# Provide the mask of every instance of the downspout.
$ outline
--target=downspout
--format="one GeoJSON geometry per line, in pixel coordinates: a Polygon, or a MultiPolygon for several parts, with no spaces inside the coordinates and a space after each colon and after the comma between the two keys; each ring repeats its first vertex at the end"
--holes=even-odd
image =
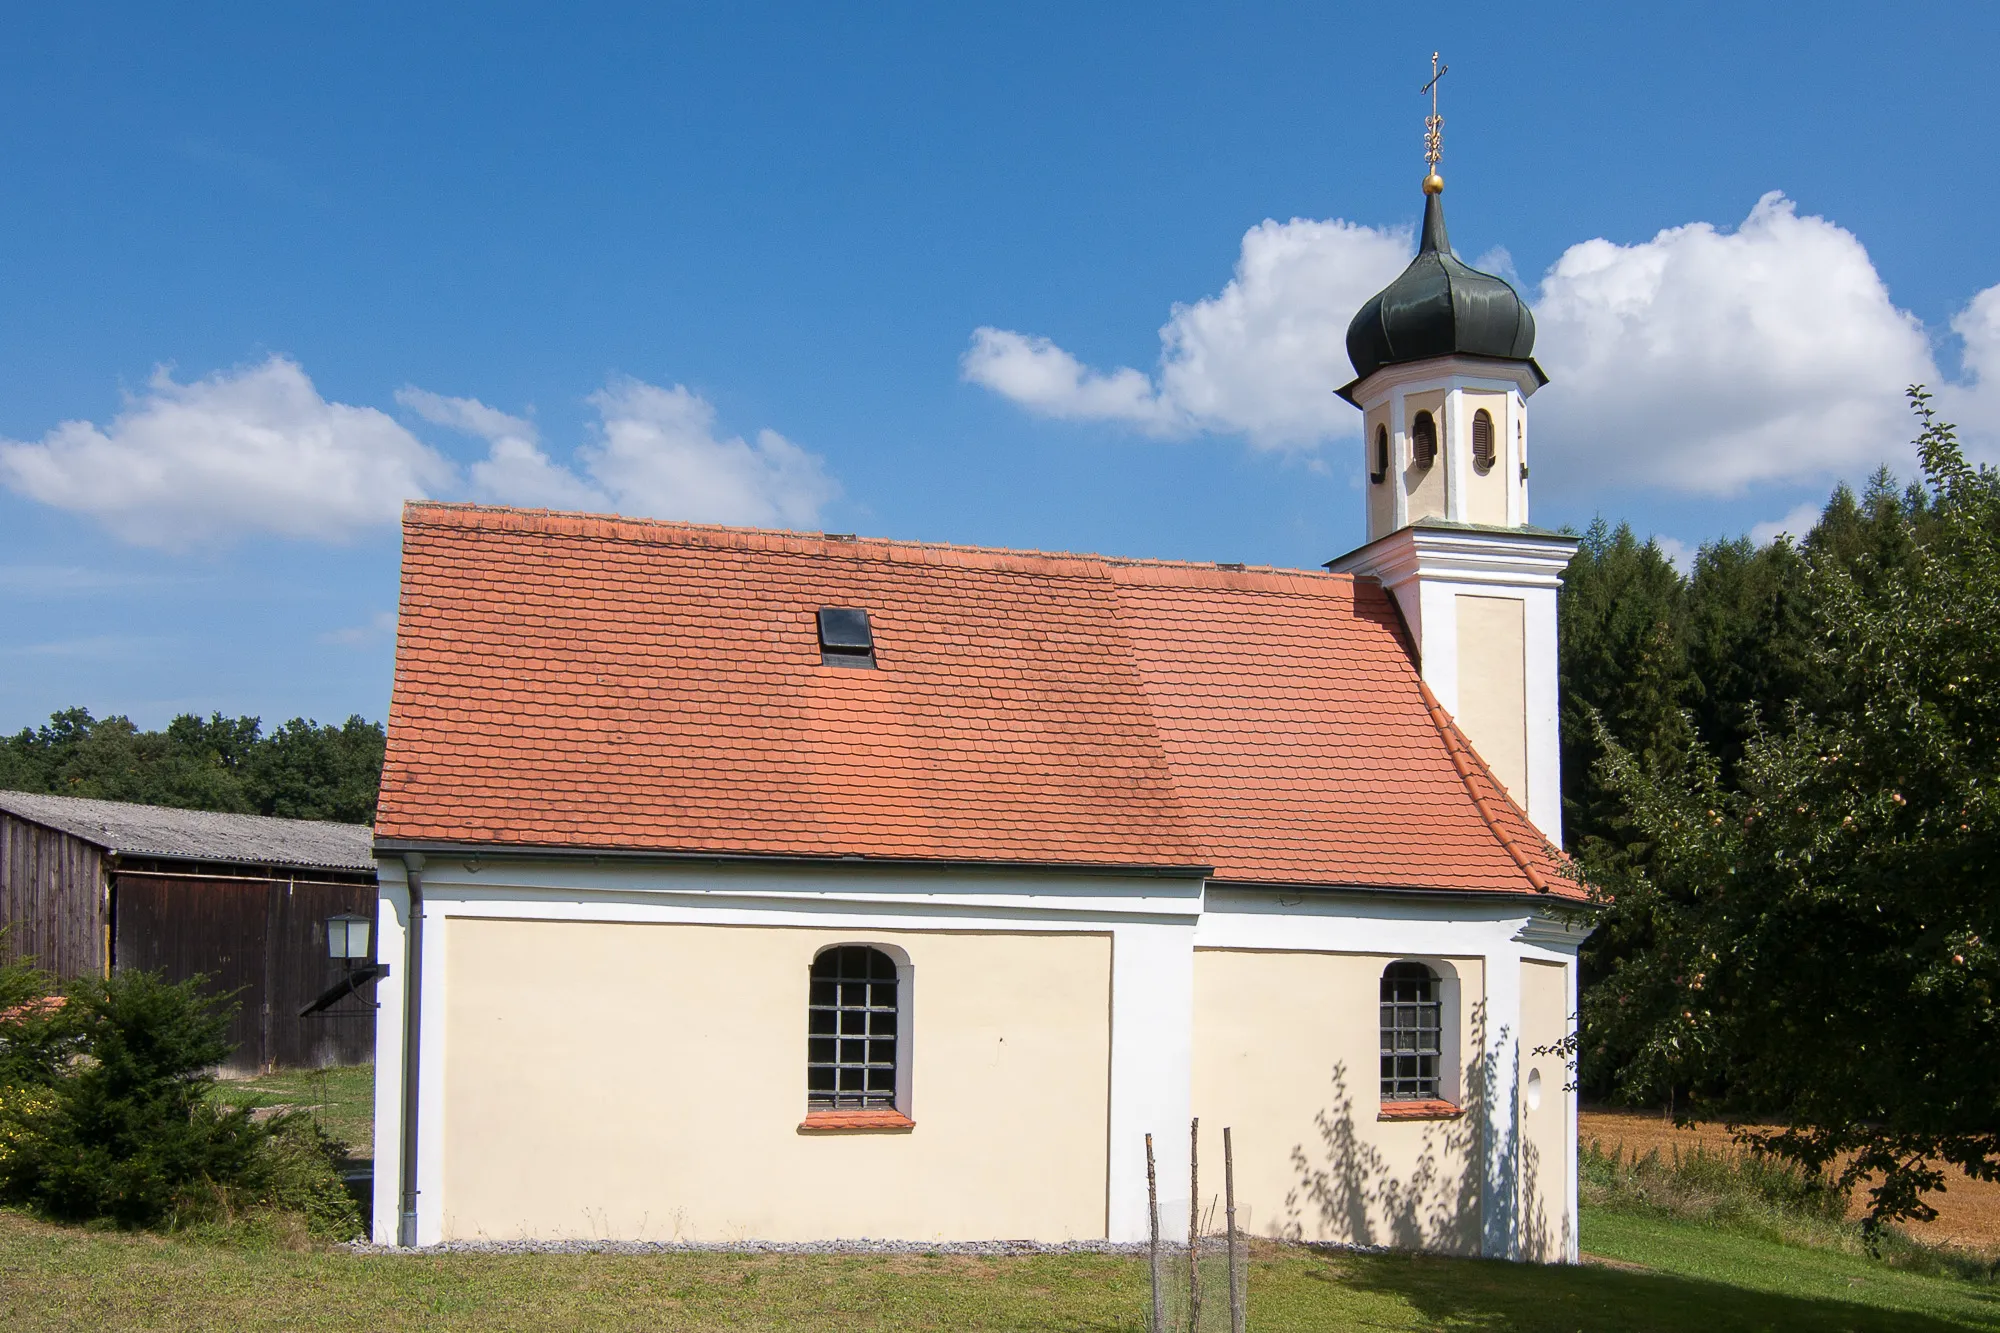
{"type": "Polygon", "coordinates": [[[417,1167],[421,1017],[420,1012],[422,973],[422,872],[425,859],[422,853],[407,852],[403,854],[408,894],[408,918],[405,935],[404,1024],[398,1246],[413,1247],[417,1244],[417,1167]]]}

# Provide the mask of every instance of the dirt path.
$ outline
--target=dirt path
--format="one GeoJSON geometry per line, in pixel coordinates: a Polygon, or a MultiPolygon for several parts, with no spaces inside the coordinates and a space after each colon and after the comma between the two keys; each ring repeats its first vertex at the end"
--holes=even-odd
{"type": "MultiPolygon", "coordinates": [[[[1585,1146],[1595,1140],[1607,1151],[1621,1144],[1628,1156],[1657,1149],[1666,1157],[1676,1148],[1686,1151],[1699,1144],[1713,1150],[1730,1150],[1735,1146],[1725,1126],[1714,1124],[1680,1129],[1656,1113],[1585,1109],[1580,1116],[1579,1138],[1585,1146]]],[[[2000,1253],[2000,1183],[1976,1181],[1948,1171],[1946,1192],[1930,1199],[1940,1216],[1929,1224],[1904,1224],[1912,1235],[1934,1242],[1950,1243],[1990,1253],[2000,1253]]]]}

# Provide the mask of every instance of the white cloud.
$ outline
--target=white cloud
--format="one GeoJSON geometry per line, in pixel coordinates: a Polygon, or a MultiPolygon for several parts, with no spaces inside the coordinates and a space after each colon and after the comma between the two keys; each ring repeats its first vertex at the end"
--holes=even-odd
{"type": "Polygon", "coordinates": [[[126,542],[169,549],[218,544],[253,533],[333,541],[397,519],[405,499],[467,493],[492,502],[729,523],[808,527],[839,490],[819,458],[768,429],[751,440],[717,435],[713,406],[684,387],[664,388],[616,377],[589,400],[600,418],[594,439],[575,450],[575,466],[564,466],[546,453],[534,423],[479,402],[405,387],[395,401],[422,420],[484,439],[488,453],[464,471],[382,411],[324,400],[297,362],[275,355],[261,363],[182,384],[162,367],[107,425],[66,421],[34,443],[0,440],[0,483],[33,500],[95,518],[126,542]]]}
{"type": "Polygon", "coordinates": [[[395,394],[397,402],[426,420],[488,441],[488,457],[469,466],[471,494],[479,500],[541,508],[602,511],[614,508],[609,498],[552,461],[540,446],[539,434],[533,423],[491,407],[476,399],[448,397],[406,385],[395,394]]]}
{"type": "Polygon", "coordinates": [[[555,462],[543,448],[534,424],[468,398],[451,398],[409,387],[397,393],[397,401],[427,420],[486,439],[489,455],[469,468],[473,496],[495,503],[603,511],[704,522],[807,527],[840,491],[820,459],[771,430],[760,431],[754,442],[717,435],[715,410],[707,400],[680,385],[667,389],[621,376],[588,399],[600,416],[597,438],[575,450],[575,468],[555,462]]]}
{"type": "Polygon", "coordinates": [[[1901,449],[1910,434],[1902,390],[1910,383],[1937,378],[1925,331],[1917,319],[1895,307],[1858,238],[1822,218],[1799,216],[1789,199],[1767,193],[1733,233],[1700,222],[1666,230],[1646,242],[1624,247],[1599,238],[1570,247],[1544,278],[1537,304],[1538,357],[1556,381],[1536,403],[1537,450],[1571,486],[1633,481],[1707,495],[1737,493],[1751,483],[1833,476],[1874,467],[1901,449]]]}
{"type": "MultiPolygon", "coordinates": [[[[1927,382],[1979,451],[2000,455],[2000,286],[1982,293],[1952,323],[1966,347],[1964,382],[1945,383],[1919,320],[1896,307],[1858,238],[1772,192],[1733,231],[1697,221],[1628,246],[1597,238],[1570,247],[1544,275],[1534,305],[1539,329],[1537,356],[1554,380],[1534,401],[1533,446],[1543,487],[1560,491],[1638,483],[1698,494],[1731,494],[1764,482],[1817,482],[1908,463],[1906,385],[1927,382]]],[[[1297,219],[1264,223],[1245,235],[1234,276],[1219,296],[1172,309],[1156,373],[1094,370],[1046,338],[991,328],[977,330],[961,364],[966,377],[1045,417],[1119,421],[1156,436],[1206,432],[1241,435],[1257,446],[1314,446],[1355,438],[1360,418],[1331,392],[1350,376],[1343,339],[1350,314],[1407,263],[1411,240],[1405,231],[1297,219]]],[[[1495,247],[1474,265],[1512,276],[1512,256],[1495,247]]]]}
{"type": "Polygon", "coordinates": [[[2000,461],[2000,284],[1980,292],[1951,322],[1951,329],[1962,339],[1962,377],[1959,382],[1938,386],[1937,405],[1942,416],[1958,423],[1969,455],[1989,461],[2000,461]]]}
{"type": "Polygon", "coordinates": [[[326,401],[296,362],[276,355],[261,363],[182,384],[162,367],[104,428],[81,420],[62,423],[36,443],[0,441],[0,483],[33,500],[96,518],[123,541],[170,549],[220,542],[254,532],[336,541],[397,517],[402,501],[452,485],[452,465],[379,410],[326,401]]]}
{"type": "Polygon", "coordinates": [[[1413,250],[1407,229],[1373,229],[1345,222],[1295,219],[1285,224],[1267,220],[1245,234],[1233,277],[1218,295],[1174,309],[1160,333],[1162,349],[1156,378],[1131,368],[1096,372],[1047,339],[994,328],[978,329],[961,363],[965,377],[1039,414],[1058,418],[1120,421],[1157,435],[1205,431],[1243,435],[1260,448],[1307,445],[1353,432],[1352,412],[1332,391],[1351,377],[1344,350],[1346,326],[1354,310],[1406,265],[1413,250]]]}
{"type": "Polygon", "coordinates": [[[1158,434],[1177,433],[1191,428],[1185,416],[1164,400],[1145,373],[1124,366],[1108,373],[1091,370],[1047,338],[986,326],[975,329],[971,346],[962,357],[961,366],[965,378],[990,389],[1039,414],[1060,419],[1118,421],[1158,434]]]}
{"type": "Polygon", "coordinates": [[[1816,526],[1823,513],[1823,504],[1807,501],[1796,506],[1781,518],[1752,525],[1749,534],[1753,544],[1760,547],[1770,545],[1780,537],[1788,535],[1796,541],[1801,540],[1816,526]]]}

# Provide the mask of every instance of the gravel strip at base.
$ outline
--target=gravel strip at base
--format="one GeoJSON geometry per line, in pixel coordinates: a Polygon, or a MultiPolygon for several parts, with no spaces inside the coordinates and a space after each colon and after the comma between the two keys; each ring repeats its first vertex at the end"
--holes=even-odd
{"type": "Polygon", "coordinates": [[[1073,1254],[1144,1255],[1149,1247],[1144,1242],[1081,1241],[1050,1243],[1022,1240],[927,1242],[861,1239],[806,1242],[743,1241],[733,1242],[572,1240],[566,1241],[454,1241],[412,1248],[352,1241],[347,1248],[359,1255],[518,1254],[571,1254],[868,1255],[965,1255],[994,1257],[1073,1254]]]}

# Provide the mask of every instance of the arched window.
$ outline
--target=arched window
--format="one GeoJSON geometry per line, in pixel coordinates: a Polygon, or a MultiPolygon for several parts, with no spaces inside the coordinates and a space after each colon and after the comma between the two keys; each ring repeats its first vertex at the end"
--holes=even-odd
{"type": "Polygon", "coordinates": [[[808,1076],[808,1109],[825,1110],[894,1109],[897,1089],[898,977],[895,961],[885,952],[862,944],[826,949],[813,960],[810,975],[808,1076]]]}
{"type": "Polygon", "coordinates": [[[1485,408],[1475,411],[1472,424],[1472,455],[1475,468],[1482,475],[1490,471],[1496,459],[1493,418],[1485,408]]]}
{"type": "Polygon", "coordinates": [[[1413,462],[1417,468],[1427,470],[1434,464],[1438,448],[1436,424],[1432,414],[1427,411],[1420,411],[1415,418],[1411,432],[1413,462]]]}
{"type": "Polygon", "coordinates": [[[1442,1052],[1442,1009],[1438,977],[1424,964],[1406,961],[1389,964],[1382,975],[1380,986],[1380,1095],[1383,1102],[1437,1100],[1440,1096],[1440,1068],[1442,1052]]]}
{"type": "Polygon", "coordinates": [[[1386,425],[1378,425],[1375,437],[1374,457],[1374,466],[1370,473],[1370,481],[1374,484],[1381,484],[1386,478],[1389,468],[1389,437],[1386,425]]]}

